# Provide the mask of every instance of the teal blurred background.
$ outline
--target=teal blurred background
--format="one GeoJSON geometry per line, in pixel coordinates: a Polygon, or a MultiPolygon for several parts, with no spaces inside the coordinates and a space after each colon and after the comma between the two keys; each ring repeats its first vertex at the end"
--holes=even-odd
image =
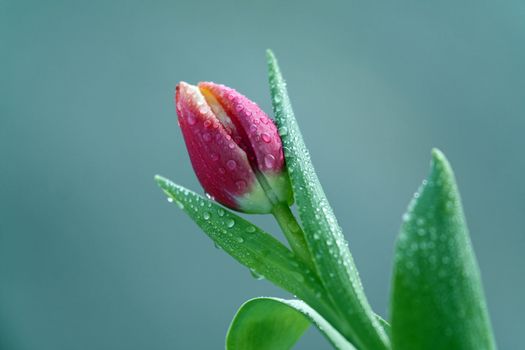
{"type": "MultiPolygon", "coordinates": [[[[525,153],[525,3],[521,1],[340,1],[308,2],[302,1],[48,1],[0,0],[0,350],[102,349],[221,349],[229,322],[239,306],[250,297],[265,295],[289,296],[266,282],[253,280],[247,270],[217,248],[176,206],[170,205],[152,180],[157,172],[200,192],[178,128],[172,98],[176,82],[210,80],[233,86],[270,111],[264,50],[269,47],[275,50],[288,83],[295,110],[320,177],[346,235],[373,308],[387,316],[393,245],[407,203],[427,172],[431,147],[437,146],[446,153],[456,172],[482,275],[498,344],[501,349],[523,348],[525,276],[525,153]]],[[[326,341],[312,328],[300,342],[297,349],[328,349],[326,341]]],[[[255,217],[256,222],[275,233],[279,230],[269,217],[255,217]]]]}

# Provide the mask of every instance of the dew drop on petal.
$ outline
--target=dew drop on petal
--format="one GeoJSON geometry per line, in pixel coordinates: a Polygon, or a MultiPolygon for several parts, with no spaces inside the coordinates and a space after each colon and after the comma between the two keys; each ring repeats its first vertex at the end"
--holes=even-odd
{"type": "Polygon", "coordinates": [[[235,148],[235,144],[232,142],[231,141],[228,145],[228,146],[230,149],[234,149],[235,148]]]}
{"type": "Polygon", "coordinates": [[[222,208],[219,208],[217,211],[217,212],[220,217],[224,216],[225,212],[222,208]]]}
{"type": "Polygon", "coordinates": [[[234,227],[235,223],[235,221],[234,220],[230,218],[230,220],[229,218],[226,222],[226,226],[229,228],[230,228],[234,227]]]}
{"type": "Polygon", "coordinates": [[[235,160],[228,160],[226,163],[226,167],[227,165],[228,169],[233,170],[237,167],[237,164],[235,160]]]}
{"type": "Polygon", "coordinates": [[[204,212],[203,216],[204,220],[209,220],[211,216],[212,215],[208,212],[204,212]]]}
{"type": "Polygon", "coordinates": [[[271,141],[271,137],[266,133],[262,133],[261,135],[261,139],[266,143],[270,143],[271,141]]]}
{"type": "Polygon", "coordinates": [[[212,137],[210,133],[204,133],[202,136],[203,140],[207,142],[211,141],[212,137]]]}
{"type": "Polygon", "coordinates": [[[197,121],[196,117],[192,114],[190,114],[187,118],[188,124],[191,125],[195,125],[197,121]]]}
{"type": "Polygon", "coordinates": [[[242,192],[243,191],[246,189],[247,185],[246,181],[242,180],[239,180],[235,182],[237,189],[242,192]]]}
{"type": "Polygon", "coordinates": [[[271,169],[272,168],[275,166],[275,162],[276,160],[274,156],[270,154],[266,154],[264,158],[264,163],[266,167],[267,168],[271,169]]]}

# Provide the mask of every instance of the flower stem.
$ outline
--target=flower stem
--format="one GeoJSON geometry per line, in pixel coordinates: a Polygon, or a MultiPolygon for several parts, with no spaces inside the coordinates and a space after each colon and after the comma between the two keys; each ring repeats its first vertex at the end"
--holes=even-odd
{"type": "Polygon", "coordinates": [[[273,208],[272,213],[282,230],[292,250],[300,260],[309,266],[315,274],[317,271],[314,266],[313,261],[305,240],[303,231],[289,207],[283,203],[278,203],[273,208]]]}

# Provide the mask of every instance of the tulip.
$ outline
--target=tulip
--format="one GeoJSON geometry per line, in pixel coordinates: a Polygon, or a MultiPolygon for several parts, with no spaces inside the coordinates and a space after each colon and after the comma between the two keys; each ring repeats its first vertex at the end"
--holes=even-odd
{"type": "Polygon", "coordinates": [[[274,207],[284,204],[291,205],[293,200],[289,179],[286,169],[281,140],[273,121],[253,102],[233,89],[228,87],[210,82],[202,82],[196,86],[181,82],[177,85],[175,99],[179,124],[183,134],[193,168],[206,193],[220,203],[232,209],[248,213],[271,213],[274,207]]]}

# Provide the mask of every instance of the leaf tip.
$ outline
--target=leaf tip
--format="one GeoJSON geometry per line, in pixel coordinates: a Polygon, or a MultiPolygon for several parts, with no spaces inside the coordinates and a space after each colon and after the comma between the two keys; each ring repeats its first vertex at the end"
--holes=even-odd
{"type": "Polygon", "coordinates": [[[431,160],[431,169],[429,179],[435,178],[437,181],[437,183],[441,183],[455,187],[455,180],[454,173],[450,164],[448,160],[442,151],[434,147],[431,152],[432,159],[431,160]],[[443,181],[439,181],[440,178],[443,181]]]}
{"type": "Polygon", "coordinates": [[[268,48],[267,50],[266,48],[266,57],[268,61],[269,62],[277,60],[275,58],[275,56],[273,52],[272,49],[268,48]]]}
{"type": "Polygon", "coordinates": [[[154,181],[156,182],[159,187],[164,188],[166,185],[168,181],[167,179],[160,175],[156,174],[154,177],[154,181]]]}

